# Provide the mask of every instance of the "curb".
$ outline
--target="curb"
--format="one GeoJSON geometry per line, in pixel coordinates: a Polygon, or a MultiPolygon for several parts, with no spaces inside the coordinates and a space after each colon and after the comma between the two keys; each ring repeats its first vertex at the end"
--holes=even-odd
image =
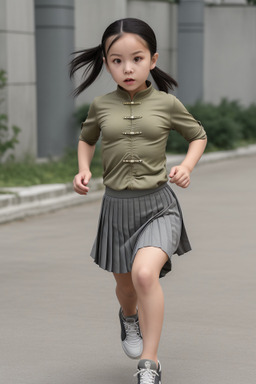
{"type": "Polygon", "coordinates": [[[79,205],[98,200],[102,197],[104,190],[101,177],[98,179],[91,180],[90,185],[90,190],[92,193],[85,197],[74,192],[72,184],[53,184],[39,185],[27,187],[17,187],[0,189],[5,194],[0,194],[0,224],[7,223],[16,220],[21,220],[28,217],[50,212],[76,205],[79,205]]]}
{"type": "MultiPolygon", "coordinates": [[[[76,194],[73,190],[72,184],[54,184],[25,187],[5,188],[1,189],[0,198],[0,224],[7,223],[16,220],[21,220],[27,217],[33,216],[54,211],[72,206],[84,204],[99,200],[102,196],[104,192],[104,188],[101,177],[98,179],[92,179],[90,183],[90,193],[87,197],[76,194]]],[[[251,145],[246,147],[242,147],[231,151],[223,151],[204,154],[197,166],[204,164],[235,158],[247,156],[251,156],[256,154],[256,145],[251,145]]],[[[171,168],[175,164],[180,163],[185,155],[167,155],[167,169],[171,168]]]]}

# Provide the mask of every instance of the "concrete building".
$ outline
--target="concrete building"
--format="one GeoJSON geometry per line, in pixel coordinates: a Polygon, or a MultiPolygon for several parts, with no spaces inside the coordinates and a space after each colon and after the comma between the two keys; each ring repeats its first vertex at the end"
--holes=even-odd
{"type": "MultiPolygon", "coordinates": [[[[68,65],[73,51],[98,45],[105,28],[115,19],[126,17],[138,17],[149,23],[156,32],[158,43],[159,67],[168,72],[179,81],[179,87],[176,93],[183,103],[191,104],[198,100],[216,103],[223,97],[239,100],[243,104],[248,105],[256,100],[256,6],[248,5],[245,0],[180,0],[178,4],[168,0],[28,0],[0,0],[0,69],[7,71],[8,83],[2,95],[5,100],[0,106],[0,112],[7,113],[10,125],[16,125],[20,127],[19,143],[15,150],[15,155],[18,159],[27,154],[36,157],[58,156],[76,141],[74,134],[73,112],[76,107],[84,103],[90,103],[95,96],[113,90],[115,85],[105,70],[102,75],[91,87],[74,101],[71,93],[74,86],[68,76],[68,65]]],[[[77,75],[76,84],[80,80],[77,75]]]]}

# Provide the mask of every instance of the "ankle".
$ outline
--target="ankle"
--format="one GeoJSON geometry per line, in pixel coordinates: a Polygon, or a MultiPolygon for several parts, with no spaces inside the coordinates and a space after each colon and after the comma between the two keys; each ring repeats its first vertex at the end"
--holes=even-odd
{"type": "Polygon", "coordinates": [[[128,308],[130,309],[125,309],[121,308],[121,312],[124,318],[128,317],[135,316],[138,314],[137,309],[138,308],[133,309],[135,308],[132,309],[128,308]]]}
{"type": "Polygon", "coordinates": [[[150,360],[155,362],[157,367],[158,367],[159,363],[157,356],[148,354],[142,354],[140,358],[140,360],[150,360]]]}

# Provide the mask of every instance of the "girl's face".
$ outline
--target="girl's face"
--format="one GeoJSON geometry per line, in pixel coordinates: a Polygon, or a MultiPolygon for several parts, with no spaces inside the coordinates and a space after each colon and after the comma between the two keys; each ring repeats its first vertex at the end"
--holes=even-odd
{"type": "Polygon", "coordinates": [[[125,33],[114,43],[108,51],[108,48],[116,36],[112,36],[107,39],[105,47],[105,51],[107,52],[107,56],[104,60],[107,68],[115,82],[130,93],[131,99],[138,92],[147,88],[146,81],[151,70],[155,68],[158,57],[158,53],[155,53],[153,57],[152,57],[145,41],[138,35],[130,33],[125,33]]]}

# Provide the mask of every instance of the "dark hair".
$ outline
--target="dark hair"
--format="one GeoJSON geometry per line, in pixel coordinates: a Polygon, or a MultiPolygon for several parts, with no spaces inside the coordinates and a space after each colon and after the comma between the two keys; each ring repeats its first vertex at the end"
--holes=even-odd
{"type": "MultiPolygon", "coordinates": [[[[83,75],[85,81],[75,89],[74,94],[77,96],[94,82],[101,72],[103,65],[103,57],[107,57],[107,54],[112,45],[125,33],[131,33],[139,35],[146,42],[152,57],[157,51],[157,44],[155,34],[151,27],[148,24],[141,20],[133,18],[124,18],[116,21],[109,25],[103,34],[101,43],[99,46],[89,49],[78,51],[73,54],[80,54],[72,60],[70,64],[70,77],[73,77],[74,73],[79,69],[86,66],[83,75]],[[116,35],[108,48],[107,53],[105,50],[105,45],[108,38],[116,35]]],[[[169,75],[157,67],[150,71],[153,78],[159,90],[163,91],[167,93],[169,89],[173,89],[174,86],[178,86],[177,82],[169,75]]]]}

